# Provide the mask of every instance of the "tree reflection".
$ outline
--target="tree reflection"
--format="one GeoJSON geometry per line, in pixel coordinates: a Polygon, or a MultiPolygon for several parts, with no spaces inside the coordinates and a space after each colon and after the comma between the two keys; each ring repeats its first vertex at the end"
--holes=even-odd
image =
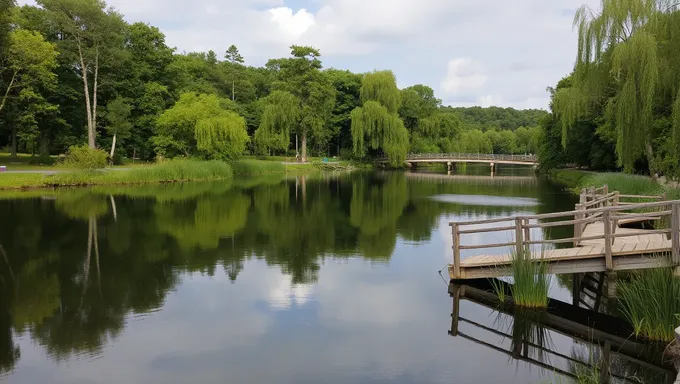
{"type": "Polygon", "coordinates": [[[448,183],[413,180],[401,172],[378,174],[350,174],[339,177],[270,178],[259,183],[195,183],[133,188],[100,188],[57,191],[55,199],[25,199],[0,201],[0,215],[11,219],[0,222],[0,370],[11,370],[21,354],[13,336],[22,333],[28,334],[58,360],[79,353],[100,353],[102,347],[122,332],[127,316],[132,313],[145,313],[162,307],[167,296],[187,271],[214,274],[220,265],[232,283],[237,281],[249,258],[259,258],[290,276],[292,284],[310,284],[317,281],[323,260],[328,257],[339,258],[359,256],[371,261],[389,262],[399,238],[411,241],[428,241],[440,217],[445,214],[493,216],[513,213],[513,207],[455,204],[429,198],[441,194],[505,194],[509,196],[533,196],[535,185],[518,184],[499,192],[499,185],[488,182],[478,185],[460,181],[448,183]]]}

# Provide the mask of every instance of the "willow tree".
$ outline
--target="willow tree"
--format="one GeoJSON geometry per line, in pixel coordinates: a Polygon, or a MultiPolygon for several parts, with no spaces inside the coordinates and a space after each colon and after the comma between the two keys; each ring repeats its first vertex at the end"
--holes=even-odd
{"type": "MultiPolygon", "coordinates": [[[[652,174],[655,169],[654,146],[654,104],[660,94],[671,91],[678,104],[678,77],[673,81],[664,81],[664,71],[673,70],[677,65],[668,62],[668,56],[661,51],[662,47],[669,44],[677,34],[677,23],[671,23],[668,17],[674,17],[677,5],[667,0],[601,0],[601,9],[598,14],[585,5],[576,12],[574,25],[578,31],[578,52],[574,72],[572,87],[556,92],[553,107],[563,123],[563,145],[566,146],[567,132],[576,122],[599,108],[602,109],[603,120],[599,131],[613,130],[619,163],[628,172],[632,172],[635,161],[646,155],[652,174]]],[[[680,108],[677,108],[674,131],[680,130],[680,108]]]]}
{"type": "Polygon", "coordinates": [[[285,151],[288,147],[290,143],[290,135],[295,129],[300,117],[300,102],[298,98],[289,92],[283,91],[274,91],[270,95],[263,99],[264,107],[259,128],[255,131],[255,142],[260,152],[269,152],[273,150],[280,150],[285,151]]]}
{"type": "Polygon", "coordinates": [[[236,158],[244,152],[249,139],[246,128],[245,119],[234,112],[227,111],[215,117],[200,120],[196,123],[195,132],[195,136],[198,150],[204,153],[207,157],[224,160],[236,158]]]}
{"type": "Polygon", "coordinates": [[[364,75],[360,94],[363,105],[352,111],[351,116],[351,131],[353,142],[353,149],[356,156],[365,157],[369,150],[381,150],[388,158],[392,165],[396,166],[404,162],[409,146],[409,138],[408,133],[398,113],[401,102],[401,94],[397,86],[394,74],[390,71],[378,71],[364,75]]]}

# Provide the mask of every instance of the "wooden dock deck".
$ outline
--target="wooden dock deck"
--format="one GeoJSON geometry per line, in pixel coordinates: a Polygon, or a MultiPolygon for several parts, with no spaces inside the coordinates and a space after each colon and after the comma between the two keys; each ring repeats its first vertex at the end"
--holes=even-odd
{"type": "Polygon", "coordinates": [[[448,266],[451,279],[470,279],[511,275],[512,254],[530,254],[531,259],[548,263],[549,272],[556,274],[626,270],[674,266],[680,266],[680,201],[663,201],[663,196],[642,196],[622,195],[617,192],[608,193],[607,186],[583,192],[579,203],[574,211],[517,217],[499,218],[451,223],[453,240],[453,263],[448,266]],[[514,238],[512,242],[487,244],[463,244],[460,239],[466,235],[491,233],[492,232],[510,232],[514,238]],[[531,239],[532,228],[545,231],[564,226],[573,227],[574,237],[561,239],[531,239]],[[506,252],[501,254],[485,253],[474,255],[461,259],[461,251],[486,249],[506,248],[506,252]],[[622,226],[641,221],[651,221],[657,223],[654,229],[635,229],[622,226]],[[650,202],[622,202],[621,198],[638,200],[662,200],[650,202]],[[568,248],[554,248],[556,244],[573,244],[568,248]]]}

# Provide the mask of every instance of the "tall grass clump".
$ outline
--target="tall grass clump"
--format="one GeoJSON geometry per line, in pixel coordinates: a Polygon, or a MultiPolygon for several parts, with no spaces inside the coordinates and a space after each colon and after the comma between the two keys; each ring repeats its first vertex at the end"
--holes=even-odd
{"type": "MultiPolygon", "coordinates": [[[[551,282],[551,277],[548,273],[548,263],[544,261],[532,259],[529,247],[525,247],[521,252],[512,251],[512,258],[511,267],[513,279],[513,283],[510,288],[513,302],[518,306],[526,308],[546,308],[548,303],[548,295],[551,282]]],[[[502,284],[491,284],[499,298],[505,298],[505,293],[500,291],[502,284]]]]}
{"type": "Polygon", "coordinates": [[[669,267],[639,271],[632,274],[629,279],[618,280],[619,290],[618,299],[622,307],[622,312],[626,318],[633,326],[636,336],[643,336],[653,341],[670,342],[675,339],[674,329],[678,326],[680,310],[680,279],[673,276],[673,271],[669,267]]]}
{"type": "Polygon", "coordinates": [[[284,173],[286,169],[285,165],[280,162],[248,159],[241,159],[230,163],[233,169],[233,174],[236,176],[255,176],[270,173],[278,173],[276,172],[284,173]]]}

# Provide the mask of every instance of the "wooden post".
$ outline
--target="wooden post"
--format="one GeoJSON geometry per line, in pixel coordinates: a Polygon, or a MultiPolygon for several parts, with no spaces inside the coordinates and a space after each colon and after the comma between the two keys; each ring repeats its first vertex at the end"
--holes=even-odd
{"type": "Polygon", "coordinates": [[[523,231],[524,241],[526,242],[531,241],[531,238],[530,234],[531,228],[528,227],[529,223],[529,219],[523,219],[522,224],[523,222],[523,231]]]}
{"type": "MultiPolygon", "coordinates": [[[[608,187],[609,186],[605,184],[603,188],[604,188],[603,192],[603,196],[607,196],[609,192],[608,187]]],[[[605,199],[602,204],[604,205],[602,206],[607,206],[608,201],[605,199]]]]}
{"type": "Polygon", "coordinates": [[[453,290],[452,294],[453,298],[452,319],[450,335],[454,336],[458,336],[459,320],[459,315],[461,287],[457,284],[453,284],[453,290]]]}
{"type": "Polygon", "coordinates": [[[529,255],[524,255],[522,254],[523,250],[523,242],[522,227],[522,223],[523,219],[519,216],[516,220],[515,226],[516,246],[517,257],[521,257],[524,256],[529,257],[529,255]]]}
{"type": "MultiPolygon", "coordinates": [[[[580,241],[576,238],[578,238],[582,236],[583,228],[585,224],[583,223],[575,223],[574,226],[574,247],[575,247],[579,246],[580,241]]],[[[575,219],[577,220],[584,219],[585,217],[585,213],[583,212],[579,212],[575,214],[575,219]]],[[[581,211],[583,210],[583,206],[579,203],[580,204],[576,204],[576,209],[577,211],[581,211]]]]}
{"type": "Polygon", "coordinates": [[[680,266],[680,204],[674,202],[671,207],[671,232],[672,254],[672,263],[676,266],[680,266]]]}
{"type": "Polygon", "coordinates": [[[605,251],[606,270],[610,271],[613,269],[612,250],[612,230],[609,210],[605,210],[603,213],[604,235],[605,251]]]}
{"type": "Polygon", "coordinates": [[[600,372],[600,383],[605,384],[610,383],[610,376],[611,354],[611,342],[608,340],[606,340],[603,348],[601,361],[600,372]]]}
{"type": "Polygon", "coordinates": [[[460,240],[459,225],[456,223],[452,223],[453,252],[453,264],[454,278],[460,278],[460,240]]]}

